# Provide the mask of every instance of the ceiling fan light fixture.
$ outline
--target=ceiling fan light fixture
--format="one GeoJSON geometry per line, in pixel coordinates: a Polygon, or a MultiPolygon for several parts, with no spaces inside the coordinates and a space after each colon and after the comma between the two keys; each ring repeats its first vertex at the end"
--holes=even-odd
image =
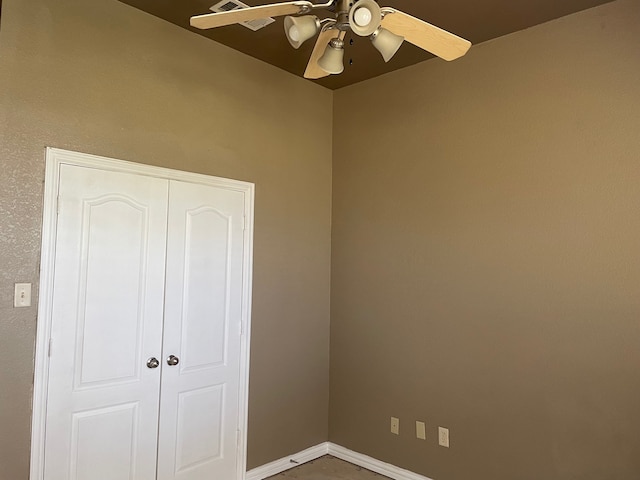
{"type": "Polygon", "coordinates": [[[249,6],[237,0],[223,4],[224,0],[212,8],[214,13],[192,16],[189,22],[191,26],[200,29],[209,29],[235,24],[249,25],[257,22],[263,24],[266,17],[284,17],[284,31],[289,42],[296,50],[308,39],[318,34],[303,77],[316,80],[331,74],[338,74],[344,72],[344,40],[347,33],[370,38],[374,46],[382,55],[385,62],[390,61],[404,41],[445,60],[450,61],[465,55],[471,46],[471,42],[418,18],[391,7],[380,8],[377,0],[297,0],[249,6]],[[320,15],[321,19],[311,13],[319,9],[327,10],[334,15],[320,15]]]}
{"type": "Polygon", "coordinates": [[[404,37],[395,34],[381,27],[380,27],[370,37],[373,45],[382,55],[385,62],[389,62],[399,49],[404,41],[404,37]]]}
{"type": "Polygon", "coordinates": [[[320,22],[317,16],[310,15],[296,17],[286,16],[284,20],[284,28],[287,39],[293,48],[298,49],[304,42],[317,34],[320,28],[320,22]]]}
{"type": "Polygon", "coordinates": [[[352,7],[349,13],[349,23],[352,31],[359,36],[370,36],[377,30],[381,23],[382,17],[381,7],[373,0],[360,0],[352,7]]]}
{"type": "Polygon", "coordinates": [[[326,72],[330,74],[341,74],[344,70],[344,42],[339,38],[335,38],[330,41],[327,46],[324,53],[317,62],[319,67],[326,72]]]}

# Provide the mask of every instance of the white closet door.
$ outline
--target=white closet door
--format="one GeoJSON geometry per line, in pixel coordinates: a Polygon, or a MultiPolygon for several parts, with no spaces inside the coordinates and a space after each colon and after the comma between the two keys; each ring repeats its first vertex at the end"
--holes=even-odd
{"type": "Polygon", "coordinates": [[[232,480],[242,478],[238,468],[239,387],[244,211],[244,193],[229,189],[170,181],[165,316],[158,466],[158,480],[232,480]],[[180,359],[177,365],[168,365],[168,358],[172,355],[180,359]]]}
{"type": "Polygon", "coordinates": [[[148,369],[147,358],[161,356],[166,225],[168,180],[66,165],[61,165],[57,230],[45,450],[45,480],[153,480],[156,476],[158,403],[161,368],[148,369]]]}

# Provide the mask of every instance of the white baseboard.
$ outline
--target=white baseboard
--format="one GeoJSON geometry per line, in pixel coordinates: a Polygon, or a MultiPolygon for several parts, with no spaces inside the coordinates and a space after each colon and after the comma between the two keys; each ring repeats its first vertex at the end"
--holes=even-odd
{"type": "Polygon", "coordinates": [[[325,442],[300,452],[269,463],[251,470],[246,473],[245,480],[261,480],[278,474],[302,464],[316,459],[328,454],[351,463],[388,477],[394,480],[432,480],[427,477],[415,473],[381,461],[360,453],[355,452],[344,447],[329,442],[325,442]]]}
{"type": "Polygon", "coordinates": [[[266,464],[248,471],[245,476],[245,480],[261,480],[278,474],[302,464],[316,459],[328,454],[328,442],[325,442],[300,452],[266,464]]]}
{"type": "Polygon", "coordinates": [[[427,477],[418,474],[384,462],[335,444],[329,442],[328,447],[328,454],[351,463],[388,477],[395,480],[432,480],[427,477]]]}

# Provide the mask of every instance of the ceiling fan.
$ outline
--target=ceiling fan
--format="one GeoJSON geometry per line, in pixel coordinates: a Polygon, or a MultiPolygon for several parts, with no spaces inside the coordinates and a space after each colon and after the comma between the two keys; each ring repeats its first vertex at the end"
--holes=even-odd
{"type": "Polygon", "coordinates": [[[469,41],[412,16],[392,8],[379,6],[375,0],[330,0],[325,3],[313,3],[309,1],[291,1],[194,16],[190,20],[191,27],[206,29],[271,17],[287,15],[284,20],[285,34],[292,47],[297,49],[307,40],[319,33],[316,44],[304,74],[304,78],[317,79],[330,75],[342,73],[344,69],[344,39],[348,30],[361,37],[369,37],[373,45],[381,54],[385,62],[390,61],[405,40],[441,58],[450,61],[465,55],[471,46],[469,41]],[[319,9],[323,9],[332,12],[332,16],[322,19],[308,13],[319,9]]]}

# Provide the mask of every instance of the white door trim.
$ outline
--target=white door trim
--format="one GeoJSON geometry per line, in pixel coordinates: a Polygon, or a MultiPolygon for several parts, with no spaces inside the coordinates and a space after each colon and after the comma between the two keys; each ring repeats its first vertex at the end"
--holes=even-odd
{"type": "Polygon", "coordinates": [[[240,432],[239,440],[238,471],[241,477],[246,470],[246,452],[250,340],[254,209],[254,184],[246,182],[140,164],[52,148],[46,148],[46,169],[45,176],[39,299],[36,338],[31,448],[30,480],[44,480],[45,425],[49,363],[49,342],[51,329],[55,248],[57,221],[57,200],[61,164],[136,174],[172,180],[203,184],[244,193],[244,207],[245,221],[242,296],[243,294],[242,316],[243,334],[241,338],[239,428],[240,432]]]}

